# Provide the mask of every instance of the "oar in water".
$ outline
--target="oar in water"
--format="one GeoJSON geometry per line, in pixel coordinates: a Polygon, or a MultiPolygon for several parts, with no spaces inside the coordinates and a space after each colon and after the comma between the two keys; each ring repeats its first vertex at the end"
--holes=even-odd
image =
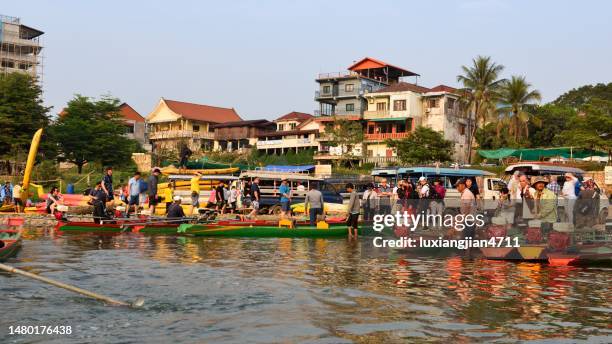
{"type": "Polygon", "coordinates": [[[27,277],[64,289],[87,296],[107,303],[112,305],[132,307],[135,308],[141,307],[144,303],[144,298],[138,298],[134,303],[128,303],[121,301],[92,292],[73,286],[38,275],[0,263],[0,270],[2,270],[27,277]]]}

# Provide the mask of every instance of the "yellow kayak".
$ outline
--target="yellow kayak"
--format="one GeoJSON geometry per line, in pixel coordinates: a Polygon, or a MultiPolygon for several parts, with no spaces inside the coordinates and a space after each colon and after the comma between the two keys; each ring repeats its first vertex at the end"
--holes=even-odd
{"type": "Polygon", "coordinates": [[[166,167],[161,169],[162,174],[166,175],[177,174],[189,174],[187,175],[195,174],[198,172],[204,175],[229,174],[234,173],[239,171],[238,167],[227,168],[217,169],[179,169],[175,167],[166,167]]]}
{"type": "MultiPolygon", "coordinates": [[[[342,204],[330,203],[325,203],[324,206],[324,211],[326,214],[333,213],[345,213],[349,210],[348,209],[347,205],[342,204]]],[[[291,205],[291,208],[294,213],[304,213],[305,211],[304,203],[299,203],[291,205]]]]}

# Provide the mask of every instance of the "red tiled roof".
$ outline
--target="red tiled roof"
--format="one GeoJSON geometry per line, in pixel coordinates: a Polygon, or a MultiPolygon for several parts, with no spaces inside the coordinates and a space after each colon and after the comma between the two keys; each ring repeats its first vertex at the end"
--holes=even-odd
{"type": "Polygon", "coordinates": [[[348,70],[352,71],[356,71],[358,70],[375,68],[390,67],[397,70],[405,73],[405,76],[415,76],[419,74],[404,69],[370,57],[366,57],[348,67],[348,70]]]}
{"type": "Polygon", "coordinates": [[[274,121],[281,121],[296,120],[300,122],[306,121],[307,120],[313,117],[312,115],[305,113],[297,112],[293,111],[278,118],[274,121]]]}
{"type": "Polygon", "coordinates": [[[171,110],[185,118],[193,120],[215,123],[222,123],[236,121],[241,121],[242,119],[233,108],[225,108],[199,104],[164,99],[164,101],[171,110]]]}
{"type": "Polygon", "coordinates": [[[455,88],[445,85],[441,84],[430,89],[429,92],[440,92],[457,93],[458,90],[455,88]]]}
{"type": "Polygon", "coordinates": [[[398,82],[371,93],[378,93],[395,92],[410,91],[420,93],[425,93],[430,91],[430,89],[425,87],[416,85],[414,84],[403,82],[398,82]]]}
{"type": "Polygon", "coordinates": [[[132,120],[136,122],[144,122],[145,120],[141,115],[128,104],[124,103],[120,105],[119,110],[120,108],[120,113],[124,119],[128,120],[132,120]]]}

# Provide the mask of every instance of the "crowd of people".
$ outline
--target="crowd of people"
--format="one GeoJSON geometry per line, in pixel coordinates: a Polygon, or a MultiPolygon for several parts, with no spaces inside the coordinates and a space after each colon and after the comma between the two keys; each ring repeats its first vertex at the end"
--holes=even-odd
{"type": "Polygon", "coordinates": [[[597,223],[599,212],[599,203],[601,192],[592,178],[586,177],[581,181],[573,174],[568,172],[561,176],[557,177],[549,175],[542,177],[531,178],[518,171],[513,174],[506,188],[502,189],[499,208],[501,213],[508,215],[513,213],[514,223],[519,224],[532,219],[539,219],[542,223],[542,228],[547,229],[552,228],[552,224],[556,222],[565,222],[573,224],[576,228],[591,227],[597,223]],[[563,207],[563,213],[558,212],[559,207],[563,207]]]}
{"type": "Polygon", "coordinates": [[[361,201],[365,221],[368,222],[373,220],[374,215],[379,214],[385,215],[400,212],[407,212],[413,214],[420,212],[431,214],[442,214],[444,211],[444,198],[446,194],[446,189],[441,180],[435,179],[430,182],[426,177],[422,176],[418,180],[416,184],[409,179],[403,179],[398,181],[396,186],[391,187],[386,179],[382,179],[378,186],[372,183],[366,185],[361,201]]]}

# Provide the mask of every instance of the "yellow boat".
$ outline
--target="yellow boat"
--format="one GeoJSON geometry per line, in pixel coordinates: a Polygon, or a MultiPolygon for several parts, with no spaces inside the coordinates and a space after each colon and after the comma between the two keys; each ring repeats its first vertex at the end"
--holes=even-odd
{"type": "Polygon", "coordinates": [[[234,173],[239,171],[238,167],[225,168],[219,169],[180,169],[175,167],[166,167],[161,169],[162,175],[182,174],[193,175],[199,172],[203,175],[229,174],[234,173]]]}

